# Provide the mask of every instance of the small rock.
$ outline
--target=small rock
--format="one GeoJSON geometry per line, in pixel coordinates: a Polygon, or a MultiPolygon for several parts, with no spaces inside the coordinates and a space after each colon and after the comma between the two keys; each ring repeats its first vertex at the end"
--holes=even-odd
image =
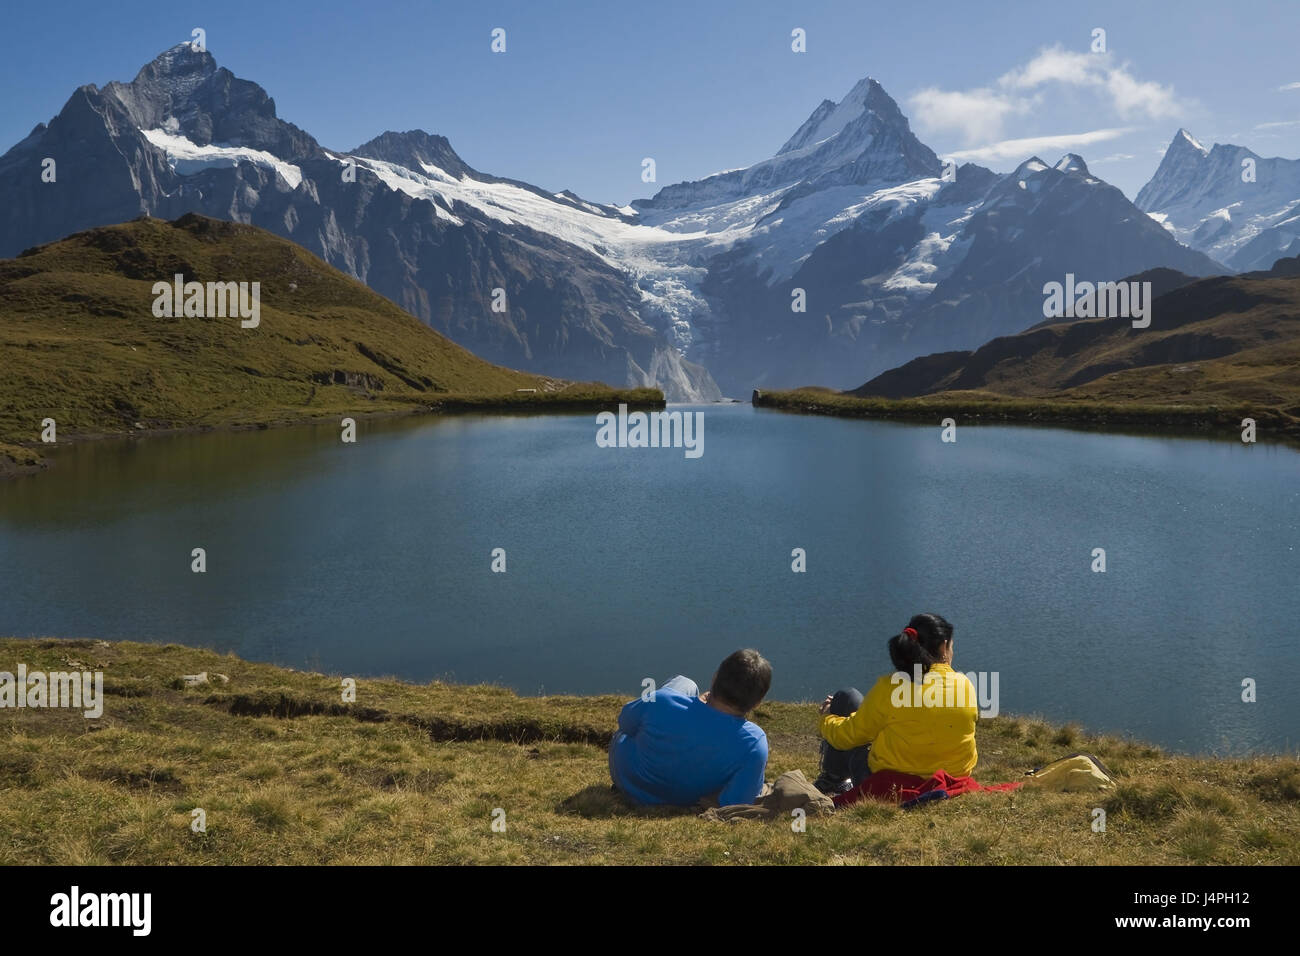
{"type": "Polygon", "coordinates": [[[182,675],[182,679],[187,687],[195,687],[209,682],[207,672],[202,672],[192,675],[182,675]]]}
{"type": "Polygon", "coordinates": [[[228,675],[218,673],[214,673],[212,676],[215,678],[220,680],[222,684],[229,684],[229,679],[228,675]]]}

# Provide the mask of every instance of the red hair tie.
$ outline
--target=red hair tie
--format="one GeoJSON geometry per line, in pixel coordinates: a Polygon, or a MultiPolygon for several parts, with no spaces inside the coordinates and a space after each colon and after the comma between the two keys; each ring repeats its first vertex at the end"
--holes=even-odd
{"type": "Polygon", "coordinates": [[[909,627],[905,627],[902,632],[909,637],[913,641],[918,641],[919,635],[916,629],[909,627]]]}

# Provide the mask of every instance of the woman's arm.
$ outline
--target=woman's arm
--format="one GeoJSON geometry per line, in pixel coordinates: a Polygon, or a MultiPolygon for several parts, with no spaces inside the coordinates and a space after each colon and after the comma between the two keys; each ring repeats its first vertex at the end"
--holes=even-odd
{"type": "Polygon", "coordinates": [[[851,716],[843,717],[825,714],[821,717],[820,728],[821,735],[837,750],[848,750],[873,742],[886,723],[891,709],[891,685],[887,677],[882,677],[864,699],[862,705],[851,716]]]}

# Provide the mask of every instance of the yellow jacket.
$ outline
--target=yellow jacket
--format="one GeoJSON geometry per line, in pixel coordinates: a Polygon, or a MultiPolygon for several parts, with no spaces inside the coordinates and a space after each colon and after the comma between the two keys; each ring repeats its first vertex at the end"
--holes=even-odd
{"type": "Polygon", "coordinates": [[[976,764],[975,724],[978,717],[978,702],[972,681],[946,664],[934,664],[924,676],[918,688],[909,677],[897,673],[879,678],[855,713],[847,717],[823,715],[819,732],[835,749],[846,750],[871,743],[868,764],[871,771],[892,770],[926,778],[941,769],[955,777],[970,775],[976,764]]]}

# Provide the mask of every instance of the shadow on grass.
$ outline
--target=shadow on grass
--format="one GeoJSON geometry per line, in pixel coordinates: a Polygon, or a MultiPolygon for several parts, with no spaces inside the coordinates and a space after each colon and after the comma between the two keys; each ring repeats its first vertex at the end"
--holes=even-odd
{"type": "Polygon", "coordinates": [[[699,814],[699,807],[672,807],[666,806],[642,807],[635,805],[610,785],[592,785],[562,800],[556,807],[556,813],[575,815],[593,819],[605,819],[621,817],[648,818],[667,818],[699,814]]]}

